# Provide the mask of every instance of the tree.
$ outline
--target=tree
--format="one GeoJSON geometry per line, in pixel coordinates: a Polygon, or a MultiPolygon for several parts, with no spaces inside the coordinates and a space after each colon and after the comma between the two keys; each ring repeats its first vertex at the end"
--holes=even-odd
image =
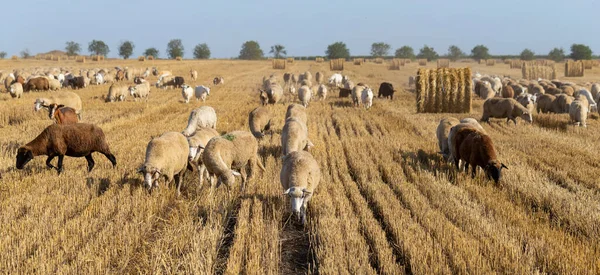
{"type": "Polygon", "coordinates": [[[570,57],[575,60],[591,60],[592,58],[592,51],[589,46],[581,44],[573,44],[571,47],[571,52],[570,57]]]}
{"type": "Polygon", "coordinates": [[[395,57],[397,58],[410,59],[414,59],[415,57],[414,51],[412,47],[408,46],[403,46],[395,51],[395,57]]]}
{"type": "Polygon", "coordinates": [[[344,58],[349,58],[350,54],[349,50],[344,42],[335,42],[327,47],[326,54],[329,59],[344,58]]]}
{"type": "Polygon", "coordinates": [[[206,43],[202,43],[195,46],[193,54],[195,59],[209,59],[211,55],[211,52],[207,44],[206,43]]]}
{"type": "Polygon", "coordinates": [[[548,58],[556,62],[560,62],[564,60],[565,56],[564,49],[560,48],[555,48],[551,50],[548,55],[548,58]]]}
{"type": "Polygon", "coordinates": [[[239,59],[246,60],[255,60],[262,59],[264,55],[264,54],[258,42],[251,40],[252,41],[247,41],[243,44],[241,49],[240,52],[239,59]]]}
{"type": "Polygon", "coordinates": [[[534,59],[535,57],[535,53],[529,49],[524,49],[521,53],[520,55],[520,59],[525,61],[529,61],[534,59]]]}
{"type": "Polygon", "coordinates": [[[287,51],[286,51],[284,46],[279,44],[275,44],[277,45],[271,46],[271,48],[270,53],[274,55],[275,58],[280,58],[286,55],[287,55],[287,51]]]}
{"type": "Polygon", "coordinates": [[[476,59],[478,61],[482,59],[487,59],[490,57],[489,50],[486,46],[482,45],[477,45],[471,50],[472,58],[476,59]]]}
{"type": "Polygon", "coordinates": [[[388,44],[383,42],[376,42],[378,43],[373,43],[371,47],[371,55],[374,57],[382,57],[387,56],[391,48],[392,47],[388,44]]]}
{"type": "Polygon", "coordinates": [[[133,53],[133,51],[135,47],[134,43],[130,41],[125,41],[121,43],[119,47],[119,55],[125,59],[128,59],[133,53]]]}
{"type": "Polygon", "coordinates": [[[4,59],[7,55],[7,53],[3,51],[1,52],[0,53],[0,59],[4,59]]]}
{"type": "Polygon", "coordinates": [[[424,45],[424,47],[420,49],[420,53],[416,56],[419,58],[425,58],[429,61],[437,59],[440,56],[435,52],[434,48],[424,45]]]}
{"type": "Polygon", "coordinates": [[[99,40],[94,40],[88,44],[88,51],[96,55],[101,55],[106,56],[109,52],[109,46],[104,43],[103,41],[99,40]]]}
{"type": "Polygon", "coordinates": [[[174,59],[178,57],[183,57],[184,53],[184,47],[181,39],[171,39],[167,46],[167,52],[168,56],[170,59],[174,59]]]}
{"type": "Polygon", "coordinates": [[[67,42],[66,43],[65,50],[67,55],[69,56],[73,56],[78,55],[78,54],[81,50],[80,44],[73,41],[69,41],[67,42]]]}
{"type": "Polygon", "coordinates": [[[448,58],[453,61],[455,61],[464,56],[465,55],[459,47],[455,45],[451,45],[448,49],[448,58]]]}
{"type": "Polygon", "coordinates": [[[21,58],[25,59],[30,57],[30,53],[28,48],[25,49],[20,52],[20,54],[21,58]]]}
{"type": "Polygon", "coordinates": [[[153,48],[147,48],[144,52],[144,56],[153,56],[155,59],[159,57],[159,52],[156,48],[152,47],[153,48]]]}

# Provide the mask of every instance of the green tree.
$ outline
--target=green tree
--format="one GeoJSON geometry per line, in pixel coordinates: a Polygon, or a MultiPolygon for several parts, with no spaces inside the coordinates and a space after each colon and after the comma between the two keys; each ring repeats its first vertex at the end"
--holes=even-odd
{"type": "Polygon", "coordinates": [[[88,51],[93,54],[97,55],[101,55],[106,56],[109,52],[110,51],[109,46],[104,43],[103,41],[99,40],[91,40],[93,41],[89,43],[88,47],[88,51]]]}
{"type": "Polygon", "coordinates": [[[382,57],[387,56],[391,48],[392,47],[388,44],[383,42],[376,42],[378,43],[373,43],[371,47],[371,55],[374,57],[382,57]]]}
{"type": "Polygon", "coordinates": [[[241,51],[240,49],[239,59],[246,60],[255,60],[262,59],[264,55],[264,54],[258,42],[252,40],[250,41],[246,41],[242,46],[241,51]]]}
{"type": "Polygon", "coordinates": [[[70,41],[66,42],[65,50],[67,55],[69,56],[73,56],[78,55],[81,50],[80,44],[73,41],[70,41]]]}
{"type": "Polygon", "coordinates": [[[121,43],[119,47],[119,55],[125,59],[128,59],[133,53],[133,51],[135,47],[134,43],[130,41],[125,41],[121,43]]]}
{"type": "Polygon", "coordinates": [[[413,48],[409,46],[404,46],[400,48],[398,48],[395,52],[395,56],[396,58],[411,59],[415,59],[415,54],[413,48]]]}
{"type": "Polygon", "coordinates": [[[286,51],[284,46],[279,44],[277,44],[271,47],[270,53],[276,58],[280,58],[286,55],[287,55],[287,51],[286,51]]]}
{"type": "Polygon", "coordinates": [[[0,53],[0,59],[4,59],[7,55],[7,53],[3,51],[1,52],[0,53]]]}
{"type": "Polygon", "coordinates": [[[490,58],[489,50],[486,46],[482,45],[476,45],[471,51],[472,58],[473,58],[478,61],[482,59],[486,59],[490,58]]]}
{"type": "Polygon", "coordinates": [[[20,54],[21,58],[25,59],[30,57],[30,55],[31,57],[30,52],[28,48],[25,49],[20,52],[20,54]]]}
{"type": "Polygon", "coordinates": [[[344,42],[335,42],[327,47],[326,54],[328,58],[328,59],[345,58],[349,58],[350,54],[349,50],[344,42]]]}
{"type": "Polygon", "coordinates": [[[211,55],[211,52],[207,44],[206,43],[202,43],[195,46],[193,54],[195,59],[209,59],[211,55]]]}
{"type": "Polygon", "coordinates": [[[149,48],[147,48],[144,52],[144,56],[153,56],[155,59],[159,57],[159,50],[153,47],[149,48]]]}
{"type": "Polygon", "coordinates": [[[521,53],[520,55],[520,59],[525,61],[529,61],[534,59],[535,57],[535,53],[529,49],[524,49],[521,53]]]}
{"type": "Polygon", "coordinates": [[[420,49],[420,51],[418,55],[416,56],[419,58],[425,58],[429,61],[437,59],[439,56],[435,51],[433,47],[430,47],[426,45],[424,45],[424,47],[420,49]]]}
{"type": "Polygon", "coordinates": [[[564,60],[565,56],[564,49],[562,48],[555,48],[551,50],[548,55],[548,58],[556,62],[560,62],[564,60]]]}
{"type": "Polygon", "coordinates": [[[183,57],[184,55],[184,47],[181,39],[171,39],[167,46],[167,52],[168,56],[170,59],[174,59],[177,57],[183,57]]]}
{"type": "Polygon", "coordinates": [[[575,60],[591,60],[592,58],[592,51],[589,46],[582,44],[573,44],[571,47],[571,52],[570,57],[575,60]]]}
{"type": "Polygon", "coordinates": [[[447,55],[450,60],[455,61],[464,56],[465,56],[464,52],[457,46],[456,45],[453,45],[449,46],[447,55]]]}

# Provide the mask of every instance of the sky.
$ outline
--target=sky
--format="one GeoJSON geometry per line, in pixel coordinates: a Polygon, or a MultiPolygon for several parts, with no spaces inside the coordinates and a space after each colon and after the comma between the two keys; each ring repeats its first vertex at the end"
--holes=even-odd
{"type": "Polygon", "coordinates": [[[109,57],[117,57],[120,41],[131,40],[135,45],[133,57],[141,55],[146,48],[155,47],[160,51],[160,57],[165,57],[167,43],[172,39],[182,39],[185,49],[184,58],[192,58],[194,45],[207,42],[213,58],[229,58],[238,56],[242,44],[249,40],[257,41],[267,56],[272,45],[283,44],[289,56],[324,56],[327,45],[340,41],[346,43],[352,55],[369,55],[372,42],[384,42],[392,45],[392,51],[405,45],[413,47],[416,53],[425,45],[432,47],[441,55],[446,53],[449,45],[456,45],[468,54],[475,45],[485,44],[493,55],[518,54],[527,47],[537,54],[547,54],[553,47],[562,47],[568,55],[571,43],[579,43],[589,45],[596,56],[600,51],[600,37],[597,27],[600,23],[596,16],[600,7],[600,1],[594,0],[559,1],[555,0],[449,1],[399,1],[312,0],[294,1],[207,1],[105,0],[101,1],[41,0],[25,0],[18,3],[20,8],[2,12],[4,27],[0,29],[0,50],[14,56],[27,47],[32,54],[64,49],[66,41],[77,41],[82,47],[82,54],[87,54],[88,43],[94,39],[104,41],[110,48],[109,57]]]}

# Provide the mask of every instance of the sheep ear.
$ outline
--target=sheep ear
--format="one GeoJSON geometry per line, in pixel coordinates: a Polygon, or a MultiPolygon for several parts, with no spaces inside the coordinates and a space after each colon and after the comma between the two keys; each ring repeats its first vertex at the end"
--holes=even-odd
{"type": "Polygon", "coordinates": [[[235,176],[241,176],[241,174],[239,172],[232,170],[231,171],[234,177],[235,176]]]}
{"type": "Polygon", "coordinates": [[[306,189],[305,187],[302,191],[303,191],[303,194],[304,196],[312,194],[313,193],[307,190],[306,189]]]}
{"type": "Polygon", "coordinates": [[[501,168],[508,169],[508,168],[505,164],[501,163],[501,168]]]}
{"type": "Polygon", "coordinates": [[[288,189],[284,191],[283,195],[288,195],[290,192],[292,188],[288,188],[288,189]]]}

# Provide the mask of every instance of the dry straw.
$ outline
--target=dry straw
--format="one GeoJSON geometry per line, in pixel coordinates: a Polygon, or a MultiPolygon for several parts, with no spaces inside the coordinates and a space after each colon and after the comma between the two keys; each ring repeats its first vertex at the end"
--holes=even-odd
{"type": "Polygon", "coordinates": [[[470,68],[439,68],[437,69],[419,69],[417,74],[416,87],[416,102],[417,112],[422,113],[469,113],[471,110],[471,97],[470,88],[472,84],[470,68]]]}
{"type": "Polygon", "coordinates": [[[324,62],[324,58],[320,57],[318,57],[314,60],[318,63],[320,63],[324,62]]]}
{"type": "Polygon", "coordinates": [[[340,59],[336,59],[330,60],[330,70],[333,71],[340,71],[344,70],[344,65],[345,59],[343,58],[338,58],[340,59]]]}
{"type": "Polygon", "coordinates": [[[287,62],[290,63],[294,63],[294,61],[295,59],[291,57],[289,58],[287,58],[287,62]]]}
{"type": "Polygon", "coordinates": [[[138,61],[145,61],[146,57],[145,59],[145,56],[139,56],[138,59],[138,61]]]}
{"type": "Polygon", "coordinates": [[[280,69],[282,70],[286,68],[286,60],[284,59],[273,59],[272,62],[272,68],[275,69],[280,69]]]}
{"type": "Polygon", "coordinates": [[[437,62],[437,68],[449,68],[450,64],[450,60],[448,59],[438,59],[437,62]]]}
{"type": "Polygon", "coordinates": [[[522,66],[522,78],[530,80],[537,80],[538,78],[547,79],[555,79],[557,74],[556,73],[556,67],[554,64],[548,65],[542,65],[534,64],[537,62],[524,62],[522,66]]]}
{"type": "Polygon", "coordinates": [[[487,60],[486,61],[486,66],[494,66],[496,62],[496,60],[494,59],[489,59],[487,60]]]}
{"type": "Polygon", "coordinates": [[[583,62],[581,61],[567,61],[565,64],[565,77],[583,77],[584,75],[585,67],[583,62]]]}

